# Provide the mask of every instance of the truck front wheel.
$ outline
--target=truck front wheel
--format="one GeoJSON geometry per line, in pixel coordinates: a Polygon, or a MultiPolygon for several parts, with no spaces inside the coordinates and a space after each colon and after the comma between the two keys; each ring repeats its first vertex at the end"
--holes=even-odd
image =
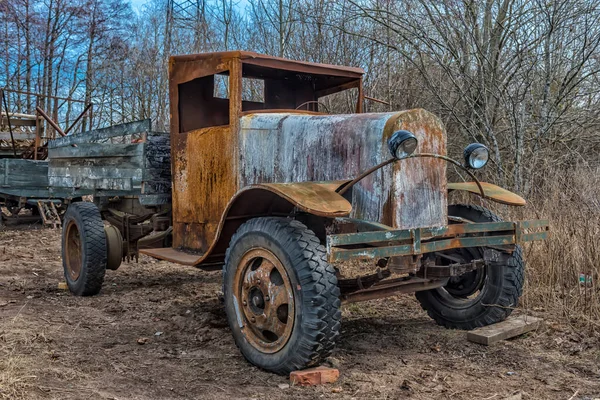
{"type": "Polygon", "coordinates": [[[227,317],[236,344],[248,361],[264,369],[280,374],[284,374],[318,364],[331,354],[340,330],[340,294],[334,269],[326,261],[326,253],[315,234],[298,221],[282,218],[267,217],[250,220],[240,227],[231,240],[226,256],[223,278],[223,288],[227,317]]]}
{"type": "MultiPolygon", "coordinates": [[[[450,328],[463,329],[468,330],[502,321],[507,318],[518,303],[524,281],[524,262],[521,248],[517,245],[514,252],[508,257],[503,265],[488,266],[450,279],[447,285],[443,287],[416,293],[416,297],[431,318],[435,320],[437,324],[450,328]]],[[[498,222],[502,220],[490,211],[482,207],[471,205],[450,205],[448,215],[475,223],[484,222],[498,222]]],[[[475,259],[483,259],[483,247],[449,250],[453,259],[459,259],[467,263],[475,259]]]]}

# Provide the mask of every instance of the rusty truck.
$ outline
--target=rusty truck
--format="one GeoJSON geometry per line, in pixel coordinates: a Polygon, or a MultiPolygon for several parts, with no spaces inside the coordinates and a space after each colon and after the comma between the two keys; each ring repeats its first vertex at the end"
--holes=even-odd
{"type": "Polygon", "coordinates": [[[459,160],[448,157],[446,131],[440,119],[423,109],[364,114],[363,69],[296,61],[241,51],[172,56],[169,65],[170,133],[153,132],[147,120],[56,139],[49,146],[49,184],[80,195],[93,194],[94,202],[73,202],[66,211],[62,231],[63,271],[70,291],[78,296],[99,294],[106,271],[117,269],[124,258],[146,256],[207,270],[222,270],[224,307],[235,342],[247,360],[259,367],[280,374],[322,363],[331,353],[340,335],[341,305],[415,291],[418,300],[435,322],[449,328],[472,329],[504,320],[517,305],[522,292],[525,265],[520,244],[548,237],[548,220],[503,221],[490,210],[474,204],[448,204],[448,192],[459,191],[510,206],[524,206],[525,199],[493,184],[479,181],[475,172],[487,163],[490,151],[481,143],[468,144],[459,160]],[[346,91],[354,101],[352,114],[335,114],[328,111],[322,98],[346,91]],[[447,182],[447,166],[461,170],[467,181],[447,182]],[[357,260],[368,269],[348,276],[343,265],[357,260]],[[141,140],[128,140],[133,133],[141,140]]]}

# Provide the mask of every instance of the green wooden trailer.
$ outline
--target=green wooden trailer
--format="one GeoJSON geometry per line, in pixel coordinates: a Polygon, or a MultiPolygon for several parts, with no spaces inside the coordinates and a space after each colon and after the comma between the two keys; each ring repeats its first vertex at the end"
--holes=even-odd
{"type": "Polygon", "coordinates": [[[36,222],[41,219],[48,225],[60,226],[60,214],[71,201],[78,201],[85,197],[108,209],[109,205],[125,199],[133,207],[154,207],[169,204],[171,195],[169,134],[152,131],[150,120],[143,120],[75,134],[49,141],[47,161],[10,158],[0,159],[0,206],[4,209],[0,223],[36,222]]]}

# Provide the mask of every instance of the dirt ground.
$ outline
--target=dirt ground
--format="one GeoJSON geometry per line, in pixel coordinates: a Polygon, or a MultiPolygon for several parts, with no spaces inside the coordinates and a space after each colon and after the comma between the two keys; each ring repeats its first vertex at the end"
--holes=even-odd
{"type": "Polygon", "coordinates": [[[464,331],[448,330],[436,326],[420,308],[413,296],[403,295],[391,299],[351,305],[344,308],[341,339],[330,363],[341,371],[338,383],[316,387],[286,387],[289,379],[262,371],[246,362],[235,346],[227,325],[223,307],[218,298],[221,275],[144,258],[138,263],[123,264],[118,271],[108,271],[102,293],[96,297],[78,298],[57,287],[62,278],[59,231],[25,227],[0,231],[0,398],[49,399],[176,399],[203,398],[228,399],[330,398],[335,399],[507,399],[600,399],[600,339],[562,324],[551,313],[540,310],[527,312],[545,318],[545,326],[533,333],[489,347],[466,342],[464,331]]]}

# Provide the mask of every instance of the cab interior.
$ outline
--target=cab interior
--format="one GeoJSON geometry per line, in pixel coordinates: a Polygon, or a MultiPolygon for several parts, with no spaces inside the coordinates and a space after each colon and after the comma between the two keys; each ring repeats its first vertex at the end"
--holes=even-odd
{"type": "MultiPolygon", "coordinates": [[[[179,132],[185,132],[213,126],[229,125],[233,109],[241,110],[241,115],[263,112],[302,112],[314,114],[326,114],[330,113],[325,104],[319,100],[323,97],[351,89],[361,90],[362,79],[351,76],[324,74],[313,71],[284,69],[242,62],[240,85],[236,83],[228,70],[196,78],[178,85],[179,105],[179,132]],[[241,107],[232,107],[230,101],[232,90],[241,90],[241,107]]],[[[356,112],[361,112],[362,105],[359,99],[356,105],[356,112]]]]}

